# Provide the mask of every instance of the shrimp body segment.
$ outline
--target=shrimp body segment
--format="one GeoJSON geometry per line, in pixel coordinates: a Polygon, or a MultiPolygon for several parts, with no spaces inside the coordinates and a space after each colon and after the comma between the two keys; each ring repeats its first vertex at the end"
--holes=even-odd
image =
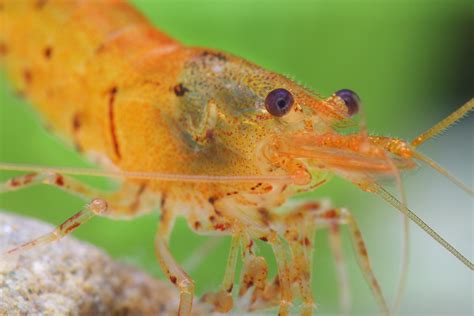
{"type": "Polygon", "coordinates": [[[310,285],[312,238],[317,226],[329,227],[333,238],[332,246],[336,254],[340,252],[338,225],[349,225],[362,269],[383,311],[387,313],[388,309],[369,262],[366,248],[356,223],[348,211],[314,201],[297,204],[288,200],[294,193],[307,191],[324,182],[333,174],[344,178],[370,191],[373,183],[382,178],[395,178],[396,173],[416,166],[410,145],[402,140],[378,136],[367,136],[361,131],[341,134],[341,126],[354,124],[344,99],[337,95],[323,98],[286,78],[233,55],[213,49],[186,46],[157,30],[140,13],[123,1],[59,1],[10,1],[2,2],[0,42],[3,48],[1,59],[15,89],[29,101],[52,130],[105,170],[185,175],[278,177],[289,176],[290,181],[198,182],[125,179],[116,194],[96,192],[63,175],[44,177],[33,175],[12,179],[2,187],[4,192],[38,182],[53,185],[90,200],[96,198],[107,202],[107,211],[100,216],[127,217],[160,208],[161,218],[156,239],[156,254],[163,271],[181,291],[180,315],[190,315],[195,284],[169,253],[168,239],[175,219],[182,215],[196,233],[234,236],[225,279],[219,292],[206,294],[203,299],[222,312],[231,310],[236,257],[242,253],[244,264],[239,296],[251,292],[248,310],[279,305],[281,315],[286,315],[295,297],[302,298],[302,314],[310,316],[314,307],[310,285]],[[255,251],[253,245],[255,238],[268,242],[274,251],[279,272],[274,281],[267,281],[267,263],[255,251]],[[268,95],[277,88],[292,97],[272,101],[268,95]],[[278,106],[282,115],[272,115],[272,106],[278,106]]]}

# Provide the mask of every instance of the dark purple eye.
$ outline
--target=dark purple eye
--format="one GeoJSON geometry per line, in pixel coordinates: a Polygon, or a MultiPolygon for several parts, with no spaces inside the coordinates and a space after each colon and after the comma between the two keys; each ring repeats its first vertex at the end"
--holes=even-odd
{"type": "Polygon", "coordinates": [[[271,91],[267,96],[265,100],[265,106],[268,112],[274,116],[279,117],[283,116],[289,112],[294,102],[294,99],[291,93],[285,89],[280,88],[271,91]]]}
{"type": "Polygon", "coordinates": [[[358,112],[361,103],[360,99],[356,93],[351,90],[347,89],[338,90],[335,94],[341,98],[344,102],[348,109],[348,113],[351,117],[352,116],[358,112]]]}

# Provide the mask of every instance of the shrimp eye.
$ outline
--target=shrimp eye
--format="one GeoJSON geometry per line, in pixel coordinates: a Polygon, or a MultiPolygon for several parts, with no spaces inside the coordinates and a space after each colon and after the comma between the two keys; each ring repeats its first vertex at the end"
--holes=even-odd
{"type": "Polygon", "coordinates": [[[287,90],[282,88],[277,88],[279,89],[272,90],[267,96],[265,100],[265,106],[268,112],[274,116],[279,117],[283,116],[289,112],[294,102],[294,99],[291,93],[287,90]]]}
{"type": "Polygon", "coordinates": [[[348,110],[348,115],[352,116],[358,112],[361,103],[360,99],[356,93],[351,90],[347,89],[338,90],[335,94],[343,100],[348,110]]]}

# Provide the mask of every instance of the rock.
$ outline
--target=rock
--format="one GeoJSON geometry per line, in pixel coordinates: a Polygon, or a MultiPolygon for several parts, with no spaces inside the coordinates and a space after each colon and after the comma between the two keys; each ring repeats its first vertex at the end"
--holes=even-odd
{"type": "MultiPolygon", "coordinates": [[[[8,256],[2,255],[5,249],[31,240],[54,229],[51,225],[35,220],[0,212],[0,273],[0,315],[176,315],[179,295],[176,289],[168,282],[157,280],[131,266],[114,261],[102,251],[93,246],[67,236],[58,242],[25,251],[18,256],[8,256]]],[[[193,307],[194,314],[207,314],[206,307],[196,302],[193,307]]]]}

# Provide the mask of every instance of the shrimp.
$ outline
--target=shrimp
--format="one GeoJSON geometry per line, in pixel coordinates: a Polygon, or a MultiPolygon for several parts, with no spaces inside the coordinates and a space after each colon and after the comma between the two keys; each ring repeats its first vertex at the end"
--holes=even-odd
{"type": "Polygon", "coordinates": [[[436,169],[472,195],[473,191],[418,151],[417,147],[440,132],[473,109],[474,100],[468,102],[444,120],[411,142],[396,138],[368,134],[363,116],[358,122],[355,118],[361,104],[356,92],[344,89],[324,98],[284,77],[231,54],[213,49],[186,46],[157,30],[131,6],[121,0],[85,1],[2,1],[1,19],[5,23],[0,36],[2,61],[15,89],[33,105],[53,132],[64,139],[102,169],[58,168],[1,163],[0,169],[30,171],[0,184],[0,194],[38,184],[53,186],[87,200],[86,206],[47,235],[8,250],[5,255],[12,255],[58,240],[96,216],[115,218],[134,217],[160,207],[160,219],[155,239],[155,252],[161,270],[180,291],[179,315],[191,315],[195,283],[173,257],[168,246],[175,219],[182,217],[196,234],[231,236],[231,245],[222,285],[217,291],[206,294],[201,298],[219,312],[230,312],[235,305],[233,293],[237,259],[242,258],[243,268],[237,296],[245,298],[248,310],[278,306],[280,315],[287,315],[293,301],[301,299],[301,315],[311,315],[315,306],[310,284],[313,237],[317,229],[328,228],[337,267],[343,267],[340,227],[347,226],[363,273],[384,315],[391,312],[371,266],[367,249],[357,222],[349,210],[316,200],[294,202],[289,198],[298,193],[311,191],[328,182],[332,176],[338,176],[382,198],[415,223],[472,270],[473,264],[406,207],[400,174],[417,166],[417,162],[423,162],[436,169]],[[75,174],[120,178],[120,187],[113,193],[96,190],[69,176],[75,174]],[[277,265],[277,277],[268,281],[268,263],[255,250],[255,240],[267,242],[273,250],[277,265]],[[386,190],[380,181],[385,179],[396,181],[402,193],[400,200],[386,190]]]}

